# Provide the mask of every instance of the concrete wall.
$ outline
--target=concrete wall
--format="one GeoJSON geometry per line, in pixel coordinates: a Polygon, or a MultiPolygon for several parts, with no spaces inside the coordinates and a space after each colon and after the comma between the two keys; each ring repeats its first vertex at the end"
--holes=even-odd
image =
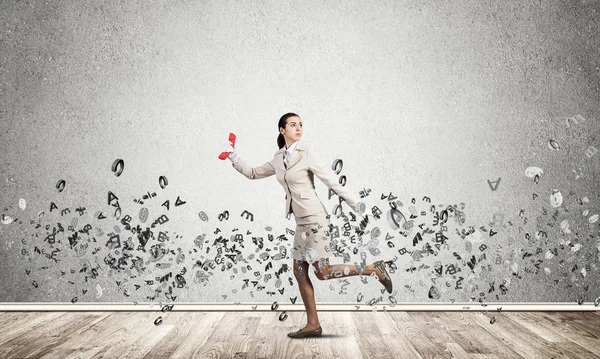
{"type": "MultiPolygon", "coordinates": [[[[364,204],[389,212],[388,200],[380,196],[392,192],[403,205],[400,210],[409,217],[411,204],[418,215],[411,233],[403,236],[382,218],[369,226],[381,229],[378,257],[362,246],[369,263],[376,259],[394,260],[395,297],[398,302],[503,301],[591,301],[600,296],[598,274],[599,222],[589,223],[600,212],[599,155],[592,152],[600,147],[598,118],[600,66],[599,7],[596,1],[460,1],[297,2],[227,1],[45,1],[4,1],[0,6],[0,155],[2,223],[0,227],[0,302],[171,301],[197,302],[286,301],[299,295],[288,258],[295,221],[284,216],[284,193],[274,177],[250,182],[217,156],[230,131],[237,135],[237,148],[244,161],[257,166],[271,159],[276,148],[277,121],[285,112],[297,112],[304,122],[305,141],[315,144],[326,163],[342,158],[348,186],[355,194],[370,188],[364,204]],[[227,270],[197,266],[217,256],[216,238],[243,234],[242,260],[227,270]],[[446,246],[436,249],[433,220],[430,204],[439,210],[455,204],[467,220],[462,225],[453,218],[449,219],[446,246]],[[142,251],[137,238],[120,222],[127,214],[144,229],[163,214],[170,220],[151,229],[153,236],[142,251]],[[282,245],[288,249],[286,258],[258,263],[256,258],[269,247],[276,254],[282,245]],[[116,177],[110,167],[117,158],[125,161],[123,173],[116,177]],[[106,243],[120,230],[121,248],[112,248],[106,243]],[[524,174],[530,166],[544,170],[537,180],[524,174]],[[564,201],[556,209],[551,202],[554,190],[561,192],[564,201]],[[122,269],[110,269],[110,258],[123,258],[122,269]],[[264,237],[264,248],[260,251],[251,237],[264,237]],[[383,239],[387,233],[395,237],[391,249],[383,239]],[[138,212],[148,209],[148,219],[142,224],[138,212]],[[245,209],[254,215],[253,222],[240,216],[245,209]],[[160,238],[167,254],[158,259],[160,238]],[[158,184],[161,175],[169,181],[164,189],[158,184]],[[116,201],[122,210],[118,220],[114,214],[116,201]],[[412,245],[418,230],[424,241],[412,245]],[[119,198],[108,204],[109,190],[119,198]],[[148,191],[157,195],[139,203],[148,191]],[[568,126],[565,119],[578,115],[577,120],[568,126]],[[56,186],[61,179],[66,185],[60,193],[56,186]],[[129,238],[134,249],[123,250],[129,238]],[[441,277],[435,271],[436,265],[443,265],[441,277]],[[435,251],[422,251],[427,242],[435,251]],[[231,218],[218,220],[225,210],[231,218]],[[565,220],[570,229],[559,230],[565,220]],[[99,210],[108,218],[97,219],[99,210]],[[178,196],[185,204],[175,206],[178,196]]],[[[382,295],[375,278],[315,282],[317,302],[354,302],[361,293],[365,303],[382,295]]],[[[330,212],[337,202],[317,179],[317,191],[330,212]]],[[[351,263],[361,259],[349,249],[351,263]]],[[[341,227],[344,220],[335,217],[333,224],[341,227]]],[[[333,257],[333,264],[344,262],[344,257],[333,257]]]]}

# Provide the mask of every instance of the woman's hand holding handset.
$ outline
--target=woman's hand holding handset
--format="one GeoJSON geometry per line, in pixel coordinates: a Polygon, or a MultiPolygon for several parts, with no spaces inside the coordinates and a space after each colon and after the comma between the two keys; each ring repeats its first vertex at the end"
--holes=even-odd
{"type": "Polygon", "coordinates": [[[224,160],[227,158],[231,160],[233,164],[234,163],[238,161],[240,157],[236,150],[235,149],[235,144],[236,138],[235,134],[231,133],[230,132],[228,142],[224,145],[224,149],[218,157],[219,159],[224,160]]]}

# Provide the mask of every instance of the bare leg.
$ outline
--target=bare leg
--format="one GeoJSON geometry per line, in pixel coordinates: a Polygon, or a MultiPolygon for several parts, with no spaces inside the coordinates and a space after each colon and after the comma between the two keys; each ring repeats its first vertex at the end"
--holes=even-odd
{"type": "MultiPolygon", "coordinates": [[[[316,270],[316,275],[319,280],[324,280],[355,276],[359,275],[359,269],[354,265],[342,264],[334,265],[330,265],[328,257],[323,265],[319,267],[319,262],[314,262],[313,265],[316,270]]],[[[383,275],[379,269],[375,268],[375,264],[370,264],[365,267],[361,275],[370,275],[375,272],[379,280],[383,279],[383,275]]]]}
{"type": "Polygon", "coordinates": [[[305,262],[300,262],[294,259],[294,274],[298,284],[299,288],[307,314],[307,325],[301,331],[310,331],[318,328],[320,325],[317,313],[313,286],[308,274],[309,263],[305,262]]]}

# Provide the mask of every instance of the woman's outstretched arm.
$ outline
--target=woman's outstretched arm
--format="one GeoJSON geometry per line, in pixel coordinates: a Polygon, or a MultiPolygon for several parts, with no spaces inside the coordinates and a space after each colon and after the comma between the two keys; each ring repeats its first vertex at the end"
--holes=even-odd
{"type": "Polygon", "coordinates": [[[338,196],[342,197],[355,213],[357,211],[356,207],[358,203],[358,199],[345,187],[338,182],[338,179],[333,171],[324,165],[320,158],[312,146],[308,150],[309,170],[313,172],[327,187],[333,189],[338,196]]]}
{"type": "Polygon", "coordinates": [[[238,158],[237,161],[233,162],[233,167],[239,172],[245,176],[250,179],[260,179],[265,178],[271,176],[275,174],[275,170],[269,161],[259,167],[252,167],[245,163],[242,159],[238,158]]]}
{"type": "Polygon", "coordinates": [[[241,159],[239,154],[235,148],[230,140],[226,146],[224,153],[228,153],[227,158],[231,161],[234,168],[239,172],[245,176],[250,179],[258,179],[265,178],[271,176],[275,174],[275,170],[273,166],[268,162],[258,167],[251,167],[241,159]]]}

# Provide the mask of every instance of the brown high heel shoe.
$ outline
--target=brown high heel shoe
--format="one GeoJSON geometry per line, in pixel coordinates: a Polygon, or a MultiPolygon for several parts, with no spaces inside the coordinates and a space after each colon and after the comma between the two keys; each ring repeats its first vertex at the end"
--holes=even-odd
{"type": "Polygon", "coordinates": [[[379,269],[382,272],[383,278],[382,280],[379,280],[382,285],[384,285],[384,286],[387,291],[387,292],[391,294],[393,289],[393,286],[391,278],[388,273],[385,264],[386,263],[382,260],[381,260],[374,263],[375,268],[379,269]]]}

